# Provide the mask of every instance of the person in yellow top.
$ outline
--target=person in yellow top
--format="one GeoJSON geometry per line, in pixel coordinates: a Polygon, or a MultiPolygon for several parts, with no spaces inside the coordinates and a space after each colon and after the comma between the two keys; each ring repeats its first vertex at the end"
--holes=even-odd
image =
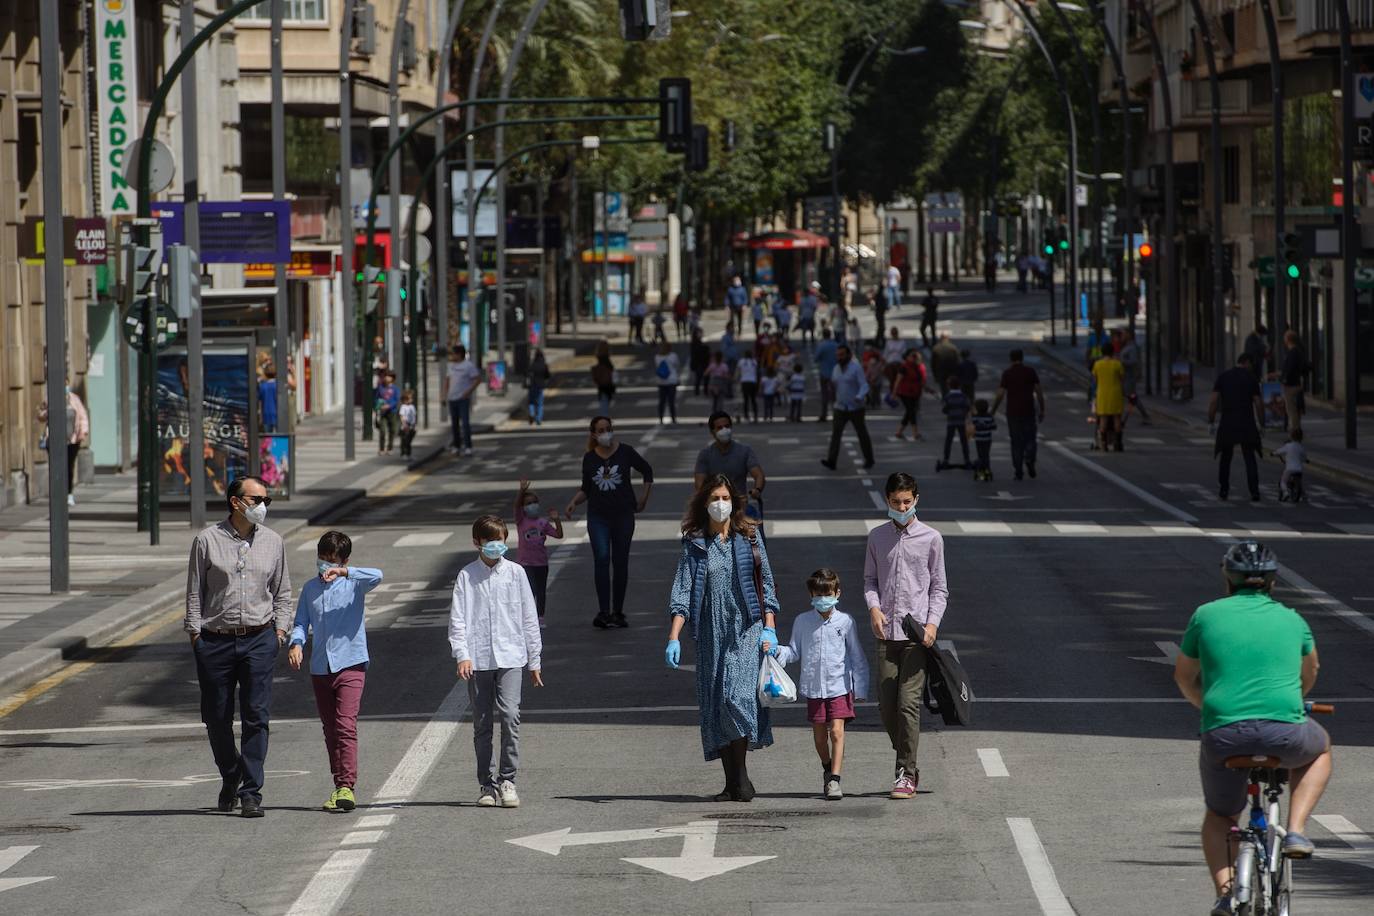
{"type": "Polygon", "coordinates": [[[1096,401],[1095,405],[1099,442],[1100,446],[1104,451],[1114,447],[1116,451],[1122,451],[1122,422],[1125,404],[1124,389],[1124,367],[1110,347],[1105,347],[1103,354],[1093,365],[1092,371],[1096,384],[1096,401]]]}

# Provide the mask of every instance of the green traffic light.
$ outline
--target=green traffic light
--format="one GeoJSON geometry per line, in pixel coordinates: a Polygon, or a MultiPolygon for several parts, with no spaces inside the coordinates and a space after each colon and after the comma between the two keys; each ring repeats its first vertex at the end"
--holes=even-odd
{"type": "Polygon", "coordinates": [[[399,290],[399,296],[400,300],[404,301],[408,298],[408,293],[405,287],[403,285],[399,290]]]}
{"type": "Polygon", "coordinates": [[[1061,239],[1059,243],[1060,250],[1066,251],[1070,248],[1068,239],[1061,239]]]}
{"type": "Polygon", "coordinates": [[[362,271],[358,271],[355,276],[355,282],[359,283],[363,283],[365,280],[365,273],[362,271]]]}
{"type": "Polygon", "coordinates": [[[1053,245],[1047,244],[1044,247],[1044,254],[1052,256],[1055,252],[1053,245]]]}
{"type": "Polygon", "coordinates": [[[1302,273],[1301,268],[1298,264],[1291,263],[1286,266],[1286,272],[1289,278],[1293,280],[1297,280],[1301,278],[1302,273]]]}

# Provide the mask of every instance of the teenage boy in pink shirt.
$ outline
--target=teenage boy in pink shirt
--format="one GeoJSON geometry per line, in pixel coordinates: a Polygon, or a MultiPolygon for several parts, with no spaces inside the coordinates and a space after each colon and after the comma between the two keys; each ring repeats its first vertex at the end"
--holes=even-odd
{"type": "Polygon", "coordinates": [[[864,592],[873,632],[878,641],[879,711],[896,755],[895,777],[890,794],[891,799],[909,799],[915,794],[919,778],[917,760],[920,726],[920,709],[926,677],[927,649],[933,645],[948,600],[941,534],[915,518],[918,489],[913,476],[899,471],[888,478],[885,489],[890,522],[873,529],[868,536],[864,574],[864,592]],[[923,634],[920,642],[909,641],[903,629],[903,619],[910,616],[923,634]]]}

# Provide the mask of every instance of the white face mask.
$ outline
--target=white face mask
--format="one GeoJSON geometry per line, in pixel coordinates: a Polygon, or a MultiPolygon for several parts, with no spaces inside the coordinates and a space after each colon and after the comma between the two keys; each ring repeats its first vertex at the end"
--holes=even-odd
{"type": "Polygon", "coordinates": [[[727,426],[721,428],[716,431],[715,436],[718,441],[723,444],[729,444],[732,438],[732,428],[727,426]]]}
{"type": "Polygon", "coordinates": [[[596,440],[598,445],[604,448],[609,448],[613,442],[614,438],[613,432],[604,432],[596,435],[596,440]]]}
{"type": "Polygon", "coordinates": [[[264,524],[268,513],[268,506],[264,503],[259,503],[252,506],[247,506],[240,511],[244,518],[256,525],[264,524]]]}
{"type": "Polygon", "coordinates": [[[711,519],[718,523],[722,523],[729,519],[733,512],[733,502],[730,500],[716,500],[708,503],[707,510],[711,519]]]}

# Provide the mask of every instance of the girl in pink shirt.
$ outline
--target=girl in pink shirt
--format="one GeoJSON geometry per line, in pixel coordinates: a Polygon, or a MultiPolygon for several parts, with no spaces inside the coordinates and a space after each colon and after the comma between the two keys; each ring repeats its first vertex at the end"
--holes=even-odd
{"type": "Polygon", "coordinates": [[[535,492],[530,489],[530,481],[523,477],[514,503],[518,541],[517,550],[517,561],[524,569],[535,598],[538,617],[543,627],[545,610],[549,566],[548,553],[545,543],[549,535],[562,540],[563,529],[557,508],[548,510],[546,515],[535,492]]]}

